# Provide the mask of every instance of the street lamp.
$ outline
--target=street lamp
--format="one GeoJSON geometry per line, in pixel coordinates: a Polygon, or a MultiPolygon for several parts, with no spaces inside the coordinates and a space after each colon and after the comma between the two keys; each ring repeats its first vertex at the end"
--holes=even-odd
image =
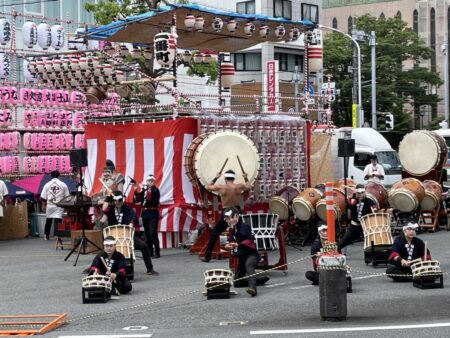
{"type": "Polygon", "coordinates": [[[357,51],[357,67],[358,89],[358,93],[356,123],[356,127],[359,128],[362,126],[363,119],[362,116],[360,116],[362,104],[362,100],[361,79],[361,54],[360,47],[356,39],[355,39],[350,35],[338,29],[331,27],[318,24],[318,28],[328,29],[342,34],[347,37],[355,44],[357,51]]]}
{"type": "Polygon", "coordinates": [[[446,123],[447,128],[448,128],[449,118],[449,75],[448,73],[449,69],[448,62],[449,64],[448,57],[448,33],[446,32],[445,31],[444,40],[441,46],[441,50],[443,54],[444,58],[444,92],[445,90],[444,97],[444,105],[445,103],[444,111],[444,115],[446,123]]]}

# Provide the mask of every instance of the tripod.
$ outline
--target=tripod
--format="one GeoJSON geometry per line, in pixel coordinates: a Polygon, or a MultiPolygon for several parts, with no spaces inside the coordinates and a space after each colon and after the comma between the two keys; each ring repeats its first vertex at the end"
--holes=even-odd
{"type": "Polygon", "coordinates": [[[76,244],[65,258],[64,261],[67,261],[72,254],[77,250],[77,254],[75,262],[73,266],[76,266],[77,262],[79,258],[80,254],[89,254],[98,250],[94,250],[90,252],[86,252],[87,243],[91,245],[99,250],[103,250],[93,242],[86,237],[85,234],[86,224],[85,219],[86,213],[85,215],[83,192],[83,188],[84,184],[82,172],[82,168],[80,167],[78,168],[80,180],[80,185],[77,190],[76,201],[75,203],[81,207],[78,210],[78,218],[81,217],[82,231],[82,236],[78,240],[76,244]]]}

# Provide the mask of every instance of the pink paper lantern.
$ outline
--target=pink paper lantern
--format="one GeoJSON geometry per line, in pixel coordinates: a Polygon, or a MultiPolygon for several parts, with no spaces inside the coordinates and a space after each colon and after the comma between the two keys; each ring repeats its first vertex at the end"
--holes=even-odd
{"type": "Polygon", "coordinates": [[[53,149],[51,149],[56,151],[60,149],[60,134],[53,134],[53,149]]]}
{"type": "Polygon", "coordinates": [[[46,150],[52,150],[54,149],[53,142],[54,138],[53,140],[53,134],[47,134],[46,141],[46,150]]]}
{"type": "Polygon", "coordinates": [[[6,150],[10,150],[11,148],[11,132],[5,132],[7,133],[3,133],[3,149],[6,150]]]}
{"type": "Polygon", "coordinates": [[[11,132],[11,149],[17,150],[20,148],[21,142],[20,132],[16,131],[12,131],[14,132],[11,132]]]}
{"type": "Polygon", "coordinates": [[[37,171],[40,173],[45,173],[47,160],[45,155],[40,155],[38,156],[37,167],[37,171]]]}
{"type": "Polygon", "coordinates": [[[84,134],[83,134],[79,133],[81,134],[76,134],[75,137],[75,147],[76,149],[80,149],[83,148],[84,142],[84,134]]]}
{"type": "Polygon", "coordinates": [[[31,123],[32,117],[31,111],[27,110],[24,110],[23,115],[23,127],[26,128],[31,127],[31,123]]]}
{"type": "Polygon", "coordinates": [[[32,133],[28,132],[25,132],[23,136],[23,144],[24,148],[28,150],[32,148],[32,133]]]}
{"type": "Polygon", "coordinates": [[[3,133],[0,133],[0,150],[4,150],[3,143],[4,136],[3,133]]]}
{"type": "Polygon", "coordinates": [[[69,129],[71,129],[73,124],[73,116],[72,112],[68,111],[66,113],[66,127],[69,129]]]}
{"type": "Polygon", "coordinates": [[[26,155],[23,159],[23,169],[24,173],[28,174],[29,173],[33,173],[33,161],[31,157],[27,156],[26,155]]]}
{"type": "Polygon", "coordinates": [[[54,160],[53,156],[46,156],[47,160],[46,161],[46,172],[49,173],[54,170],[56,170],[55,167],[54,160]]]}
{"type": "Polygon", "coordinates": [[[72,170],[72,168],[70,164],[70,157],[71,156],[68,155],[64,156],[64,166],[63,166],[65,174],[66,173],[70,173],[72,170]]]}
{"type": "Polygon", "coordinates": [[[31,150],[39,150],[39,134],[37,133],[32,133],[31,136],[31,150]]]}
{"type": "Polygon", "coordinates": [[[6,174],[10,174],[12,170],[12,163],[11,156],[4,156],[3,158],[2,156],[3,166],[3,173],[6,174]]]}
{"type": "Polygon", "coordinates": [[[16,155],[17,156],[12,156],[12,172],[15,173],[19,173],[21,169],[21,165],[20,157],[16,155]]]}
{"type": "Polygon", "coordinates": [[[7,127],[12,125],[12,111],[9,109],[4,109],[3,112],[3,126],[5,126],[7,127]]]}
{"type": "Polygon", "coordinates": [[[80,129],[84,127],[85,123],[85,114],[82,112],[75,112],[74,117],[74,121],[73,126],[78,129],[80,129]]]}
{"type": "Polygon", "coordinates": [[[22,105],[23,106],[28,106],[30,105],[31,93],[31,89],[29,88],[21,88],[19,92],[20,96],[20,102],[22,105]]]}
{"type": "Polygon", "coordinates": [[[33,166],[32,164],[33,173],[37,173],[38,171],[37,166],[38,168],[38,158],[37,156],[33,156],[32,158],[33,166]]]}
{"type": "Polygon", "coordinates": [[[54,169],[52,170],[60,170],[61,163],[60,165],[61,160],[59,155],[56,155],[52,156],[52,157],[54,169]]]}

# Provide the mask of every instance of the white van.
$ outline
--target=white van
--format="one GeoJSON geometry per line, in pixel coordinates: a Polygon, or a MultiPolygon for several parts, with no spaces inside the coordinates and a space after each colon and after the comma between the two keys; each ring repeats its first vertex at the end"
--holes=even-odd
{"type": "Polygon", "coordinates": [[[356,183],[367,183],[364,179],[364,169],[366,165],[370,163],[370,155],[377,155],[378,161],[383,167],[385,171],[385,177],[383,183],[384,187],[389,187],[401,179],[401,164],[399,160],[397,152],[392,148],[387,140],[378,132],[371,128],[341,128],[336,130],[332,138],[331,150],[333,161],[335,179],[339,179],[344,177],[344,167],[343,158],[338,157],[338,138],[344,138],[346,134],[351,134],[351,138],[355,140],[355,152],[354,156],[349,158],[348,171],[347,177],[352,179],[356,183]]]}
{"type": "Polygon", "coordinates": [[[450,185],[450,183],[448,180],[450,180],[450,134],[450,129],[437,129],[439,130],[434,130],[432,131],[444,138],[449,149],[447,150],[449,151],[447,161],[445,165],[444,166],[444,170],[445,168],[447,172],[447,184],[444,185],[447,187],[450,185]]]}

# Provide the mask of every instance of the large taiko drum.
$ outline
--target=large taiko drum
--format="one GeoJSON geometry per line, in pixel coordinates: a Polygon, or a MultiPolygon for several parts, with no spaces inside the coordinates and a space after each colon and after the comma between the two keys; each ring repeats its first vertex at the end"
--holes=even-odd
{"type": "Polygon", "coordinates": [[[366,192],[366,196],[372,200],[376,205],[378,210],[387,208],[388,195],[387,191],[383,185],[375,182],[368,182],[365,187],[366,192]]]}
{"type": "Polygon", "coordinates": [[[370,214],[361,217],[361,224],[363,229],[364,235],[364,249],[366,250],[371,247],[372,243],[376,246],[383,245],[392,245],[393,241],[390,224],[391,222],[391,215],[387,213],[376,213],[370,214]]]}
{"type": "MultiPolygon", "coordinates": [[[[335,221],[339,219],[345,214],[345,192],[342,190],[333,187],[333,197],[334,205],[333,203],[335,221]]],[[[322,198],[317,202],[316,207],[316,212],[318,216],[321,220],[325,221],[327,220],[326,203],[326,198],[322,198]]],[[[352,193],[348,191],[348,197],[350,197],[352,193]]]]}
{"type": "Polygon", "coordinates": [[[402,212],[411,212],[417,209],[422,201],[425,195],[425,190],[422,184],[418,179],[412,178],[406,178],[402,180],[395,183],[391,188],[388,194],[389,205],[394,208],[402,212]]]}
{"type": "Polygon", "coordinates": [[[435,169],[441,169],[447,160],[448,150],[445,140],[442,136],[430,131],[421,130],[406,134],[399,146],[399,158],[404,170],[413,175],[419,176],[424,175],[435,169]]]}
{"type": "MultiPolygon", "coordinates": [[[[241,162],[243,169],[247,174],[250,184],[253,184],[258,174],[260,160],[257,149],[252,140],[243,134],[229,130],[225,130],[201,135],[193,140],[187,149],[184,156],[186,173],[191,182],[196,185],[200,185],[206,188],[220,170],[225,162],[224,171],[231,169],[236,173],[235,183],[245,183],[239,161],[241,162]]],[[[224,179],[222,175],[217,182],[219,184],[224,184],[224,179]]]]}
{"type": "Polygon", "coordinates": [[[315,209],[317,202],[324,196],[320,190],[313,188],[308,188],[298,194],[293,200],[292,205],[292,209],[295,216],[302,221],[306,221],[314,217],[315,213],[315,209]]]}
{"type": "Polygon", "coordinates": [[[278,215],[280,220],[287,220],[289,217],[289,211],[291,206],[294,199],[299,193],[298,189],[292,186],[286,186],[277,192],[276,196],[272,197],[269,202],[269,209],[271,213],[278,215]]]}
{"type": "Polygon", "coordinates": [[[334,187],[339,189],[343,189],[345,186],[350,187],[354,187],[356,186],[356,182],[353,180],[349,178],[341,178],[334,183],[334,187]]]}
{"type": "Polygon", "coordinates": [[[442,195],[442,189],[441,185],[437,182],[432,180],[426,180],[422,182],[425,190],[425,195],[420,205],[421,205],[422,210],[433,210],[439,206],[440,204],[441,199],[442,195]]]}

